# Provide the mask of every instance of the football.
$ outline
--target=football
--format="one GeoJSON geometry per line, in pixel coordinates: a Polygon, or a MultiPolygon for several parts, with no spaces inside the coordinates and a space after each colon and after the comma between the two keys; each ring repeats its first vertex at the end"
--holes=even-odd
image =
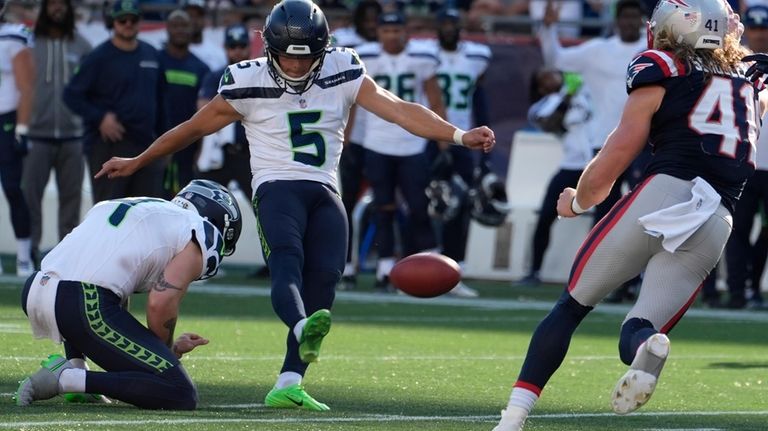
{"type": "Polygon", "coordinates": [[[393,285],[402,291],[412,296],[423,298],[436,297],[449,291],[458,284],[461,278],[459,265],[452,259],[441,254],[424,252],[411,255],[404,258],[397,262],[390,274],[390,280],[393,285]]]}

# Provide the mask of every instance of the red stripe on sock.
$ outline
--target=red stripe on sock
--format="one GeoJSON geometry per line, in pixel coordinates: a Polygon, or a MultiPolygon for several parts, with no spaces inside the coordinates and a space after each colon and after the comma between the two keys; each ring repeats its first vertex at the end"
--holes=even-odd
{"type": "Polygon", "coordinates": [[[540,396],[542,389],[537,386],[521,380],[518,380],[514,385],[513,387],[516,387],[528,390],[536,394],[536,396],[540,396]]]}

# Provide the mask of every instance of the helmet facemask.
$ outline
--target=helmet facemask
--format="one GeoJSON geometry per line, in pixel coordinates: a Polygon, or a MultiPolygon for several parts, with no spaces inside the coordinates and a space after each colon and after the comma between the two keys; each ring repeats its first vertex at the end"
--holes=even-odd
{"type": "Polygon", "coordinates": [[[280,53],[268,48],[266,51],[269,71],[270,75],[280,88],[283,88],[288,94],[301,94],[307,91],[313,84],[315,80],[319,75],[325,55],[325,50],[316,56],[308,72],[304,75],[300,77],[291,77],[280,68],[279,59],[280,53]]]}

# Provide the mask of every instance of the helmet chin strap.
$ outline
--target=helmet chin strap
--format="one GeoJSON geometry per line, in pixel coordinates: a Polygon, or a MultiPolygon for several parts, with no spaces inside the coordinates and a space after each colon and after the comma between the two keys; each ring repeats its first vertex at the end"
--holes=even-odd
{"type": "Polygon", "coordinates": [[[282,70],[276,57],[270,54],[270,61],[282,80],[295,91],[300,93],[306,91],[308,88],[308,83],[311,77],[316,71],[322,59],[322,55],[317,57],[310,67],[307,73],[300,77],[292,77],[282,70]]]}

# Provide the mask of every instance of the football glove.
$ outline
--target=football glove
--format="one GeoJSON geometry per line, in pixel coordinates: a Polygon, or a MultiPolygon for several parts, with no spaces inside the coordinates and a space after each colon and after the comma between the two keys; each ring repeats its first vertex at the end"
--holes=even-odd
{"type": "Polygon", "coordinates": [[[768,54],[762,53],[757,53],[746,56],[741,60],[744,62],[754,62],[747,70],[745,74],[747,77],[759,91],[763,90],[766,86],[765,82],[768,77],[768,54]]]}

